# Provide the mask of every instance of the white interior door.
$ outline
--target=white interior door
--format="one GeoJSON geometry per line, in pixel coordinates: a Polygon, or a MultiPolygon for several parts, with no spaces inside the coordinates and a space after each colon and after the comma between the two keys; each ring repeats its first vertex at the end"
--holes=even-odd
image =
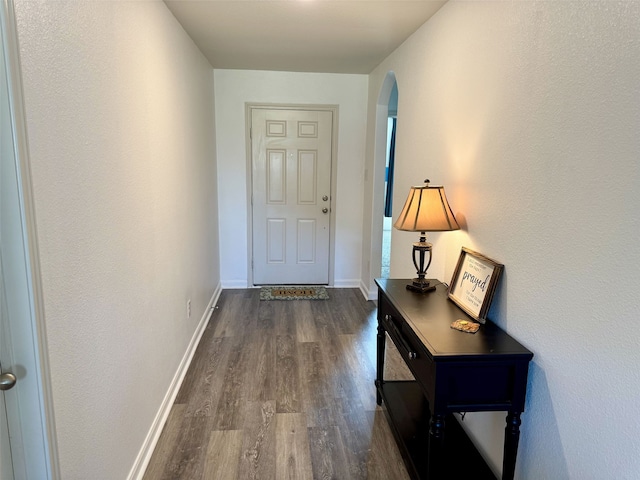
{"type": "Polygon", "coordinates": [[[257,285],[274,284],[327,284],[329,280],[330,220],[331,212],[331,168],[333,112],[320,110],[293,110],[253,108],[251,122],[252,176],[253,283],[257,285]]]}
{"type": "MultiPolygon", "coordinates": [[[[14,480],[13,462],[11,454],[11,450],[8,421],[4,392],[0,392],[0,480],[14,480]]],[[[3,351],[7,350],[6,341],[8,336],[6,330],[8,322],[7,317],[6,298],[4,284],[4,277],[2,274],[1,262],[0,264],[0,358],[3,351]]],[[[4,372],[0,363],[0,375],[4,372]]]]}
{"type": "Polygon", "coordinates": [[[9,440],[6,412],[4,399],[4,395],[0,395],[0,480],[14,480],[13,470],[9,440]]]}
{"type": "Polygon", "coordinates": [[[8,74],[17,71],[17,65],[12,62],[10,71],[8,58],[15,58],[15,49],[8,48],[8,38],[15,48],[15,37],[8,34],[11,23],[11,2],[3,2],[0,8],[0,121],[0,364],[0,386],[4,389],[0,394],[0,480],[23,479],[51,479],[42,390],[42,380],[35,328],[34,301],[30,259],[28,245],[20,157],[18,153],[18,130],[15,113],[16,83],[14,78],[8,74]],[[8,374],[15,376],[15,383],[8,374]]]}
{"type": "MultiPolygon", "coordinates": [[[[3,261],[4,251],[3,244],[12,242],[9,238],[4,238],[9,226],[16,181],[14,168],[15,160],[12,137],[10,133],[12,129],[9,114],[7,76],[5,66],[4,49],[0,47],[0,105],[1,111],[0,156],[0,375],[12,362],[11,355],[8,315],[8,306],[3,261]]],[[[0,392],[0,480],[14,480],[14,474],[7,412],[4,392],[0,392]]]]}

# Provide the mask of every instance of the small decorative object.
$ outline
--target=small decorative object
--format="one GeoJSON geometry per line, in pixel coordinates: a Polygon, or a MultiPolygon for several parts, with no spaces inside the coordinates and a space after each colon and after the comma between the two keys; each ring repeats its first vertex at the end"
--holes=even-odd
{"type": "Polygon", "coordinates": [[[477,332],[481,324],[466,320],[462,319],[458,319],[453,322],[450,326],[454,329],[462,331],[468,333],[472,333],[472,334],[477,332]]]}
{"type": "Polygon", "coordinates": [[[491,304],[496,287],[504,266],[485,256],[468,248],[463,247],[448,289],[448,297],[474,319],[480,323],[484,323],[491,304]]]}
{"type": "Polygon", "coordinates": [[[413,243],[413,262],[417,272],[417,276],[406,288],[416,292],[423,293],[435,290],[436,286],[431,286],[429,281],[425,279],[427,270],[431,262],[432,254],[432,244],[426,242],[426,232],[458,230],[460,228],[447,201],[443,186],[429,186],[429,180],[427,179],[424,186],[415,186],[410,188],[409,194],[398,220],[394,223],[394,227],[399,230],[415,232],[420,232],[419,242],[413,243]],[[425,267],[425,257],[428,252],[429,258],[425,267]]]}

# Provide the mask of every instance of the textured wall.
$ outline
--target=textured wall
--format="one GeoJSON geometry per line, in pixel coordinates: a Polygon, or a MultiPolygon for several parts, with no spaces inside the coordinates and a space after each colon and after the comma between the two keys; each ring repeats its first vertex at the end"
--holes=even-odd
{"type": "MultiPolygon", "coordinates": [[[[640,2],[540,2],[450,2],[370,75],[368,151],[373,151],[373,112],[386,72],[394,71],[398,82],[399,98],[395,206],[397,216],[409,186],[426,178],[445,185],[453,210],[466,224],[466,230],[436,236],[434,274],[449,281],[461,246],[469,246],[504,263],[506,269],[490,316],[535,353],[530,375],[527,409],[523,417],[517,479],[634,479],[640,476],[640,425],[637,412],[640,388],[638,336],[639,247],[640,87],[640,2]]],[[[469,414],[464,421],[496,468],[501,467],[504,414],[469,414]]],[[[414,272],[408,257],[412,235],[394,231],[391,276],[409,276],[414,272]]]]}
{"type": "Polygon", "coordinates": [[[62,479],[123,479],[129,473],[197,325],[219,281],[217,232],[212,70],[162,2],[36,2],[16,0],[16,6],[44,294],[46,321],[62,479]],[[187,319],[186,301],[192,299],[192,317],[187,319]]]}
{"type": "Polygon", "coordinates": [[[249,210],[247,204],[247,163],[245,137],[245,103],[328,104],[339,106],[338,119],[337,198],[333,212],[336,216],[334,276],[337,286],[358,286],[360,279],[362,196],[366,111],[367,75],[353,75],[225,70],[215,70],[217,137],[220,203],[220,230],[226,233],[221,238],[221,276],[224,287],[235,288],[247,286],[248,258],[247,218],[249,210]]]}

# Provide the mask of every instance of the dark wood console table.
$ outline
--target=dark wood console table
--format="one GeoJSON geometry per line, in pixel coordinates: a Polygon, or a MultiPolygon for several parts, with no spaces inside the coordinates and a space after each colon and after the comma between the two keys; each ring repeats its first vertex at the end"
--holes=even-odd
{"type": "Polygon", "coordinates": [[[435,480],[465,478],[496,480],[495,476],[453,415],[454,412],[507,411],[502,480],[513,480],[521,423],[520,416],[524,409],[529,361],[533,354],[489,320],[474,335],[449,328],[456,319],[470,319],[467,314],[448,299],[446,286],[437,280],[432,280],[432,284],[438,284],[435,291],[421,295],[405,289],[409,280],[377,279],[378,291],[377,377],[375,382],[377,390],[377,404],[385,404],[385,411],[411,478],[435,480]],[[384,381],[385,332],[389,335],[415,378],[415,381],[384,381]]]}

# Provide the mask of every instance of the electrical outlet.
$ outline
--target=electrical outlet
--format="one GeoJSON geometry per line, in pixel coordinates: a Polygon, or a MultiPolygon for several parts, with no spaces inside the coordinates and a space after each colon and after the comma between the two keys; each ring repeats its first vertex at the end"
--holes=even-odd
{"type": "Polygon", "coordinates": [[[190,318],[191,316],[191,299],[188,299],[187,304],[187,317],[190,318]]]}

